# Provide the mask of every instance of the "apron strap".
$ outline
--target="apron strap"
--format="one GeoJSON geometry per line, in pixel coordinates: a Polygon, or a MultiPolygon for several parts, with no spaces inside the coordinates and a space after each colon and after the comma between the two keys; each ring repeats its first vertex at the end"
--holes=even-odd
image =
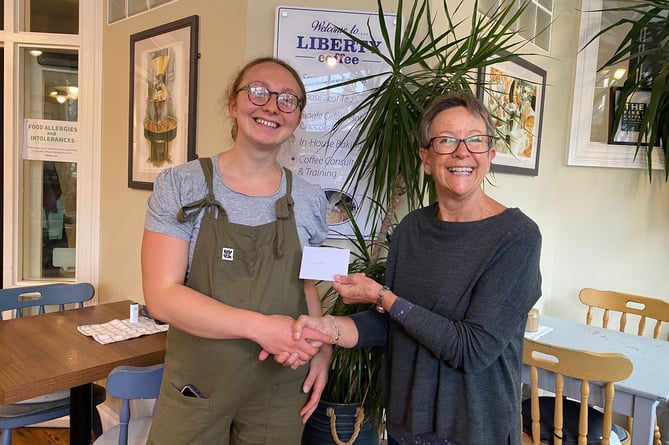
{"type": "Polygon", "coordinates": [[[198,158],[207,184],[208,192],[204,198],[197,200],[183,206],[177,213],[177,220],[182,223],[190,221],[194,218],[204,209],[209,212],[216,208],[223,212],[223,207],[216,199],[213,190],[213,164],[210,157],[206,157],[204,158],[198,158]]]}
{"type": "Polygon", "coordinates": [[[291,194],[292,190],[292,172],[288,169],[284,167],[283,169],[286,176],[286,194],[281,198],[277,200],[275,205],[277,222],[276,223],[275,254],[277,258],[283,257],[284,228],[290,223],[290,219],[293,212],[294,202],[291,194]]]}

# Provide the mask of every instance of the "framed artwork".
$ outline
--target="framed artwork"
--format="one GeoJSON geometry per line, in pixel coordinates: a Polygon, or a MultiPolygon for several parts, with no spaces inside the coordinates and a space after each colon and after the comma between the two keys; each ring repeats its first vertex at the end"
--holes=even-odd
{"type": "MultiPolygon", "coordinates": [[[[609,132],[608,144],[637,145],[641,123],[643,119],[646,107],[650,100],[651,90],[636,90],[626,100],[621,116],[616,129],[609,132]]],[[[620,106],[621,87],[611,87],[610,92],[609,120],[611,131],[615,123],[615,117],[616,111],[620,106]]]]}
{"type": "Polygon", "coordinates": [[[152,190],[154,178],[165,168],[195,159],[195,140],[197,93],[198,33],[199,17],[195,15],[137,33],[130,36],[129,144],[128,165],[128,188],[152,190]]]}
{"type": "MultiPolygon", "coordinates": [[[[546,71],[518,57],[487,66],[479,71],[477,94],[491,114],[496,126],[495,148],[497,153],[491,168],[493,172],[511,173],[534,176],[538,176],[538,171],[546,79],[546,71]]],[[[509,54],[501,53],[502,57],[509,54]]]]}
{"type": "Polygon", "coordinates": [[[664,158],[661,154],[662,150],[652,150],[650,160],[645,150],[637,150],[625,144],[614,144],[608,143],[610,131],[609,107],[596,107],[592,104],[610,104],[610,87],[602,88],[605,76],[599,69],[598,61],[607,60],[614,53],[624,36],[624,32],[614,38],[593,38],[601,31],[603,24],[613,23],[619,18],[606,11],[606,2],[602,0],[581,0],[579,19],[579,41],[574,78],[578,80],[574,83],[567,165],[593,167],[648,169],[650,164],[654,170],[664,170],[664,158]]]}

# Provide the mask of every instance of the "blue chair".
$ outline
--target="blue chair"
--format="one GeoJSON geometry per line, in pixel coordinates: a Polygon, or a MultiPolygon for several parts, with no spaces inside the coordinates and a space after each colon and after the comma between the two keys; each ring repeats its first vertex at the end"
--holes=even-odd
{"type": "Polygon", "coordinates": [[[120,413],[120,424],[105,432],[92,445],[133,445],[146,444],[153,419],[153,416],[147,416],[131,418],[130,400],[143,399],[157,399],[159,394],[164,365],[160,364],[146,367],[128,366],[120,366],[111,371],[108,377],[106,387],[109,394],[122,400],[122,405],[120,413]]]}
{"type": "MultiPolygon", "coordinates": [[[[3,320],[2,311],[12,311],[15,318],[23,317],[30,307],[39,314],[44,314],[50,306],[59,311],[65,310],[67,305],[73,304],[78,307],[83,307],[84,302],[91,300],[95,293],[94,287],[89,283],[58,283],[15,288],[0,289],[0,320],[3,320]]],[[[0,445],[12,445],[12,429],[59,418],[70,414],[70,408],[69,389],[8,405],[0,405],[0,445]]],[[[92,390],[93,405],[97,406],[106,400],[106,392],[104,387],[94,384],[92,390]]],[[[93,433],[96,437],[102,434],[102,425],[99,413],[96,408],[92,413],[93,433]]]]}

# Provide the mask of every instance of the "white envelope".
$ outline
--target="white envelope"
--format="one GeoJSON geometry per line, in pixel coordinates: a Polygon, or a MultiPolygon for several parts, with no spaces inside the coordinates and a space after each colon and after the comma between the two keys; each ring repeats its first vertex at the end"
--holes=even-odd
{"type": "Polygon", "coordinates": [[[309,279],[316,280],[333,281],[334,274],[347,275],[350,253],[350,249],[344,249],[328,247],[312,247],[308,246],[303,249],[302,260],[299,277],[301,279],[309,279]]]}

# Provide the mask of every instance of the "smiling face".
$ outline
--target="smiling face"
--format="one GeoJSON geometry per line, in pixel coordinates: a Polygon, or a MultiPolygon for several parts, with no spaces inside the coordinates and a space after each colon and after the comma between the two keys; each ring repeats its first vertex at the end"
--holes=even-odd
{"type": "MultiPolygon", "coordinates": [[[[420,148],[419,153],[426,173],[432,176],[435,181],[437,194],[440,201],[444,199],[455,199],[459,201],[483,195],[481,185],[490,168],[491,163],[496,153],[494,148],[485,153],[473,154],[468,151],[462,141],[453,153],[446,155],[437,154],[431,147],[420,148]]],[[[429,134],[430,138],[438,136],[449,136],[457,138],[465,138],[473,135],[490,134],[483,118],[473,114],[462,105],[444,110],[435,115],[429,127],[429,134]]]]}
{"type": "Polygon", "coordinates": [[[276,149],[291,136],[301,121],[301,108],[296,109],[293,113],[285,113],[280,111],[277,106],[276,95],[272,94],[267,104],[259,106],[252,103],[248,97],[247,90],[243,87],[250,83],[260,83],[273,92],[289,92],[301,97],[301,90],[300,85],[292,73],[279,64],[271,62],[264,62],[249,68],[238,83],[237,92],[229,96],[228,107],[230,115],[236,122],[236,139],[240,142],[247,142],[260,146],[268,146],[276,149]]]}

